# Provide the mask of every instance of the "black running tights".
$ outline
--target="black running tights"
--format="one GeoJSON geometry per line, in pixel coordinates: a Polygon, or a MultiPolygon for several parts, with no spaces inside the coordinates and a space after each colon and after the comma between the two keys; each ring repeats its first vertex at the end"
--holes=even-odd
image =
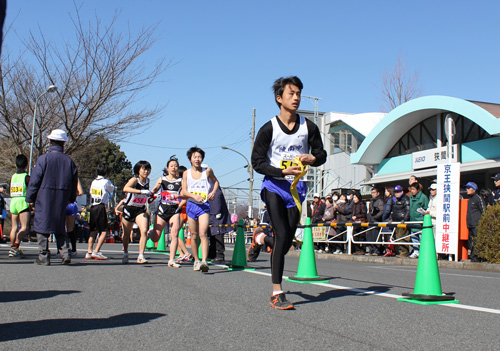
{"type": "Polygon", "coordinates": [[[300,214],[297,207],[287,208],[282,198],[278,195],[263,188],[263,196],[270,218],[273,230],[273,237],[265,236],[265,244],[272,248],[271,261],[272,283],[281,285],[284,268],[284,257],[291,247],[300,218],[300,214]]]}

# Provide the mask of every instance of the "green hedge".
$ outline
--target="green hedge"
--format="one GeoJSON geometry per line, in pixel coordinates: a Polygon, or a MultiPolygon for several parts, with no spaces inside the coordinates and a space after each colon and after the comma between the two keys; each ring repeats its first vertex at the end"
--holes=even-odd
{"type": "Polygon", "coordinates": [[[476,255],[490,263],[500,263],[500,204],[496,204],[496,205],[488,207],[481,219],[478,226],[476,245],[475,244],[476,251],[476,255]]]}

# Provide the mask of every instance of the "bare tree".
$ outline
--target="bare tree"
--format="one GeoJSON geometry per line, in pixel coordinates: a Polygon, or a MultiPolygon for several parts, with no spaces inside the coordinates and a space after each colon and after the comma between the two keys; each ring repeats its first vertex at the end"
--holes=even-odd
{"type": "MultiPolygon", "coordinates": [[[[132,130],[138,134],[159,116],[164,106],[145,107],[137,109],[135,103],[143,97],[145,89],[157,82],[170,63],[161,58],[147,70],[144,60],[156,41],[156,26],[145,27],[134,33],[129,30],[125,33],[117,32],[115,28],[119,15],[117,11],[108,25],[103,25],[97,16],[93,21],[84,22],[80,15],[80,9],[75,5],[75,14],[71,16],[75,37],[57,45],[47,39],[40,28],[22,41],[26,50],[19,56],[13,56],[4,49],[0,71],[0,152],[5,150],[12,167],[14,154],[21,152],[29,154],[33,115],[36,99],[52,84],[58,86],[58,93],[45,95],[38,102],[34,138],[34,159],[47,148],[47,136],[53,128],[61,128],[67,131],[69,138],[65,151],[71,155],[74,151],[86,146],[98,135],[114,141],[132,130]]],[[[0,163],[0,169],[7,162],[4,158],[0,163]]]]}
{"type": "Polygon", "coordinates": [[[400,105],[410,100],[420,96],[422,93],[422,88],[419,81],[419,74],[417,70],[411,74],[407,74],[407,67],[406,58],[400,53],[396,64],[392,71],[384,73],[382,77],[382,87],[377,87],[380,92],[380,99],[384,105],[380,107],[381,111],[388,112],[400,105]]]}

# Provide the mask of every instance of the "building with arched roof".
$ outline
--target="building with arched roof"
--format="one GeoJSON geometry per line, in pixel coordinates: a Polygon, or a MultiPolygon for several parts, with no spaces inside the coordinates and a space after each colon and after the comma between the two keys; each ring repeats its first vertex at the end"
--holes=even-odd
{"type": "Polygon", "coordinates": [[[362,164],[358,165],[352,165],[350,161],[351,155],[356,152],[362,144],[366,137],[377,125],[384,117],[386,113],[362,113],[358,114],[335,112],[330,112],[321,115],[318,122],[318,126],[323,139],[324,148],[327,152],[327,161],[323,165],[311,171],[317,171],[317,181],[318,191],[323,196],[332,192],[332,190],[352,189],[354,188],[359,189],[373,171],[372,167],[368,167],[362,164]]]}
{"type": "Polygon", "coordinates": [[[445,96],[427,96],[412,100],[399,106],[386,115],[368,134],[356,152],[350,155],[351,164],[373,167],[373,175],[366,184],[393,185],[398,184],[406,186],[410,175],[416,175],[425,187],[436,177],[437,164],[446,162],[446,139],[444,123],[446,116],[452,116],[456,131],[452,141],[457,151],[456,158],[461,164],[461,182],[474,181],[481,187],[493,187],[492,176],[500,171],[500,104],[464,100],[445,96]]]}

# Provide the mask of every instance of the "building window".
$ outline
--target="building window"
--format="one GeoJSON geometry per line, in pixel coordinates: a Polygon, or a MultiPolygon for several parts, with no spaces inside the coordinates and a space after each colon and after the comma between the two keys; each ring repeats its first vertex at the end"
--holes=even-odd
{"type": "Polygon", "coordinates": [[[331,139],[330,148],[330,153],[333,154],[345,152],[345,153],[349,154],[353,153],[357,151],[358,147],[362,140],[354,134],[348,129],[341,129],[331,133],[330,141],[331,139]]]}
{"type": "MultiPolygon", "coordinates": [[[[436,148],[438,139],[437,132],[438,117],[441,122],[441,135],[439,139],[443,141],[443,146],[446,142],[445,130],[444,123],[445,119],[439,115],[435,115],[416,125],[401,137],[394,145],[385,158],[389,158],[413,153],[414,152],[436,148]]],[[[453,118],[455,122],[456,130],[456,134],[453,140],[453,144],[460,144],[492,137],[486,131],[469,119],[456,114],[453,118]]]]}

